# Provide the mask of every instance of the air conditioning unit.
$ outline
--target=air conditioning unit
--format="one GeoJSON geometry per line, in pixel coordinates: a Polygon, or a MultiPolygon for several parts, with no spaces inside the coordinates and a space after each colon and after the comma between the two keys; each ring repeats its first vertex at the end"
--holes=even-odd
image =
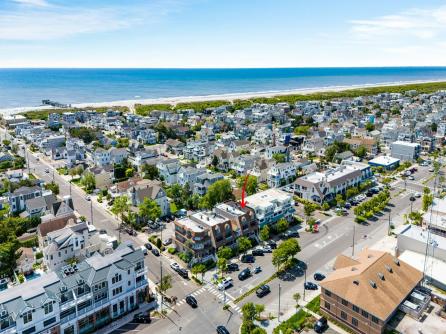
{"type": "Polygon", "coordinates": [[[84,284],[84,280],[83,279],[79,279],[78,282],[79,285],[84,284]]]}
{"type": "Polygon", "coordinates": [[[67,291],[67,287],[65,286],[61,286],[60,289],[61,292],[66,292],[67,291]]]}
{"type": "Polygon", "coordinates": [[[8,314],[9,313],[5,310],[2,310],[0,313],[0,317],[2,317],[2,318],[7,316],[8,314]]]}

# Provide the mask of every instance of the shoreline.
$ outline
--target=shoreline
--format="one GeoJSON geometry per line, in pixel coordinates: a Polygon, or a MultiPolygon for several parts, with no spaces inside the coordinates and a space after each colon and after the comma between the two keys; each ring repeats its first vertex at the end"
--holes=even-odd
{"type": "MultiPolygon", "coordinates": [[[[331,86],[308,88],[291,89],[287,90],[269,91],[219,94],[170,97],[138,99],[120,100],[105,102],[88,102],[71,104],[71,108],[92,108],[120,106],[128,108],[133,113],[135,104],[149,105],[158,104],[170,104],[174,106],[179,103],[198,102],[221,100],[226,100],[230,102],[237,100],[247,100],[251,98],[260,98],[258,97],[270,98],[276,96],[296,95],[299,94],[303,95],[326,92],[337,92],[347,90],[370,88],[376,87],[395,86],[418,84],[424,84],[442,82],[446,81],[446,78],[435,80],[421,80],[405,81],[389,82],[343,86],[331,86]]],[[[25,112],[42,110],[61,109],[45,105],[40,106],[7,108],[0,109],[0,113],[6,115],[12,115],[25,112]]]]}

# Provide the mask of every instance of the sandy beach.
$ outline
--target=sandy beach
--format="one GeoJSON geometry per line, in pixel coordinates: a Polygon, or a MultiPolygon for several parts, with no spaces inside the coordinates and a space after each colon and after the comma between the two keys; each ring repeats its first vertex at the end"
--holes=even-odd
{"type": "MultiPolygon", "coordinates": [[[[336,86],[309,88],[287,90],[260,92],[237,93],[227,94],[193,96],[185,96],[161,98],[139,99],[122,100],[103,102],[91,102],[72,104],[71,106],[75,108],[87,108],[121,106],[128,107],[133,113],[135,104],[170,104],[175,105],[179,103],[221,100],[233,101],[239,99],[248,99],[258,97],[270,97],[297,94],[308,94],[324,92],[334,92],[351,89],[356,89],[387,86],[393,86],[411,84],[416,84],[437,82],[441,82],[445,80],[420,80],[416,81],[384,82],[386,83],[342,86],[336,86]]],[[[12,108],[6,109],[0,109],[0,113],[4,115],[8,115],[35,110],[51,109],[51,106],[42,105],[42,106],[12,108]]]]}

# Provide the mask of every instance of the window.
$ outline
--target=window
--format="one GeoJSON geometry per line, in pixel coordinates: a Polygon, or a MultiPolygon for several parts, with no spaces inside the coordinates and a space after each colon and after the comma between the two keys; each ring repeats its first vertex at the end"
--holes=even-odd
{"type": "Polygon", "coordinates": [[[69,327],[68,327],[64,330],[63,334],[74,334],[74,325],[73,325],[69,327]]]}
{"type": "Polygon", "coordinates": [[[54,317],[50,319],[44,321],[44,327],[46,327],[56,322],[56,317],[54,317]]]}
{"type": "Polygon", "coordinates": [[[343,311],[341,311],[341,318],[345,320],[347,319],[347,314],[343,311]]]}
{"type": "Polygon", "coordinates": [[[325,290],[325,295],[330,297],[331,296],[331,292],[327,290],[325,290]]]}
{"type": "Polygon", "coordinates": [[[347,301],[343,299],[342,299],[341,303],[342,301],[342,305],[348,306],[348,301],[347,301]]]}
{"type": "Polygon", "coordinates": [[[372,321],[377,324],[379,323],[379,319],[374,316],[372,316],[372,321]]]}
{"type": "Polygon", "coordinates": [[[29,312],[25,312],[23,315],[23,318],[24,324],[28,323],[32,321],[32,311],[27,311],[29,312]]]}
{"type": "Polygon", "coordinates": [[[359,307],[358,307],[355,305],[353,305],[353,311],[357,312],[358,314],[360,312],[359,307]]]}
{"type": "Polygon", "coordinates": [[[354,327],[358,327],[358,320],[357,319],[352,317],[352,324],[354,327]]]}
{"type": "Polygon", "coordinates": [[[30,334],[35,332],[35,328],[34,326],[28,329],[23,331],[22,333],[25,334],[30,334]]]}
{"type": "Polygon", "coordinates": [[[130,280],[129,282],[128,280],[128,286],[132,285],[131,284],[130,280]]]}
{"type": "Polygon", "coordinates": [[[364,311],[366,310],[361,310],[361,313],[363,317],[368,318],[368,312],[364,311]]]}
{"type": "Polygon", "coordinates": [[[44,304],[44,313],[47,314],[53,312],[53,306],[52,302],[47,302],[49,303],[44,304]]]}
{"type": "Polygon", "coordinates": [[[330,310],[330,304],[327,302],[326,301],[324,305],[327,310],[330,310]]]}

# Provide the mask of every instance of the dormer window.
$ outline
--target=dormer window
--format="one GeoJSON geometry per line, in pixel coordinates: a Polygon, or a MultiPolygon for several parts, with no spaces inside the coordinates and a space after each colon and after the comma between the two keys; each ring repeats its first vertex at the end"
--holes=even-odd
{"type": "Polygon", "coordinates": [[[32,311],[28,311],[24,313],[23,313],[22,317],[23,317],[24,324],[26,324],[32,321],[32,311]]]}

